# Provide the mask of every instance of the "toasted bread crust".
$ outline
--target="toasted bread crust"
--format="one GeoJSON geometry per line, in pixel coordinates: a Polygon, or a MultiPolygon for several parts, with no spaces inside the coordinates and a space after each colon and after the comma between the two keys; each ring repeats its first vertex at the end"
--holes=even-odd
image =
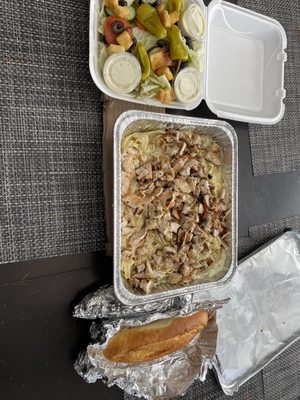
{"type": "Polygon", "coordinates": [[[130,363],[136,363],[155,359],[178,350],[190,342],[196,335],[200,331],[206,327],[208,320],[207,312],[200,310],[193,314],[186,317],[171,318],[160,320],[141,326],[129,328],[122,330],[112,337],[103,351],[104,356],[112,361],[130,363]]]}

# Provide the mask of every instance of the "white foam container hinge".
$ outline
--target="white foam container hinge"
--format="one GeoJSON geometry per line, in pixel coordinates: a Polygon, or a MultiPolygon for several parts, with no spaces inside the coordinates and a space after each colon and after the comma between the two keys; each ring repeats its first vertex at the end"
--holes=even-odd
{"type": "Polygon", "coordinates": [[[204,67],[201,80],[202,90],[194,103],[185,104],[177,101],[164,105],[157,100],[136,98],[133,94],[122,95],[111,91],[105,83],[98,66],[98,36],[99,10],[103,0],[91,0],[90,7],[90,53],[89,62],[91,75],[95,83],[101,91],[114,98],[137,103],[176,109],[190,110],[196,108],[204,99],[213,113],[222,118],[261,124],[274,124],[280,121],[283,116],[285,108],[283,101],[286,94],[284,87],[284,64],[286,60],[286,51],[287,41],[285,32],[281,24],[273,19],[222,0],[213,0],[206,8],[202,0],[186,0],[190,3],[194,2],[200,5],[206,18],[206,33],[204,41],[205,51],[204,67]]]}

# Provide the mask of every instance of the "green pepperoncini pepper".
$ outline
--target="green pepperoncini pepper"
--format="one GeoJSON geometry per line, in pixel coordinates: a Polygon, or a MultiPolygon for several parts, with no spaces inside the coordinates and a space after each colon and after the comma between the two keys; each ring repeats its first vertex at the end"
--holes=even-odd
{"type": "Polygon", "coordinates": [[[179,16],[181,15],[183,4],[182,0],[168,0],[166,5],[167,9],[168,12],[171,13],[175,11],[179,14],[179,16]]]}
{"type": "Polygon", "coordinates": [[[167,32],[165,28],[162,24],[159,16],[157,13],[156,9],[149,4],[144,3],[138,7],[136,15],[137,20],[150,32],[155,35],[159,38],[162,39],[166,37],[167,36],[167,32]]]}
{"type": "Polygon", "coordinates": [[[168,29],[167,30],[167,36],[170,43],[170,56],[172,60],[178,60],[187,61],[188,59],[188,52],[184,45],[182,41],[180,32],[179,28],[175,25],[173,25],[168,29]]]}
{"type": "Polygon", "coordinates": [[[148,54],[144,45],[142,42],[138,42],[137,44],[136,55],[137,53],[137,58],[141,66],[142,71],[142,75],[141,80],[143,81],[147,79],[149,77],[150,73],[150,61],[148,55],[148,54]]]}

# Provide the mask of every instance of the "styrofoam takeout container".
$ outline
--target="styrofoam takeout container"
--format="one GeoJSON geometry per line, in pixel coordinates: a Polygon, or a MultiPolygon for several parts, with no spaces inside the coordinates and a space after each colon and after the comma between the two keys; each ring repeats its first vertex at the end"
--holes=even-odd
{"type": "Polygon", "coordinates": [[[115,292],[120,301],[127,305],[137,305],[190,293],[203,291],[220,288],[229,283],[234,274],[237,264],[237,167],[237,139],[235,131],[228,123],[221,121],[184,117],[133,110],[122,113],[115,124],[113,137],[114,139],[114,286],[115,292]],[[200,133],[208,135],[212,137],[222,149],[223,153],[223,171],[230,193],[232,213],[231,218],[231,245],[225,263],[223,270],[217,275],[209,279],[205,282],[197,282],[183,287],[178,285],[164,284],[157,288],[150,294],[146,294],[131,287],[123,278],[121,272],[121,151],[121,145],[123,137],[134,132],[140,132],[154,130],[168,127],[177,128],[188,127],[192,127],[195,133],[200,133]]]}
{"type": "Polygon", "coordinates": [[[204,68],[201,79],[202,91],[194,103],[185,104],[177,101],[165,105],[154,99],[140,99],[131,94],[122,95],[111,91],[107,86],[104,81],[98,65],[98,36],[99,10],[103,0],[91,0],[90,7],[90,53],[89,60],[90,72],[95,83],[101,91],[114,98],[142,104],[171,108],[190,110],[196,108],[204,99],[211,111],[221,118],[264,124],[276,124],[283,116],[285,108],[283,101],[286,94],[284,87],[284,64],[286,60],[285,49],[287,45],[286,35],[282,26],[278,21],[227,2],[222,0],[213,0],[206,8],[202,0],[188,0],[189,3],[198,3],[202,9],[206,20],[206,34],[204,40],[205,53],[204,68]]]}

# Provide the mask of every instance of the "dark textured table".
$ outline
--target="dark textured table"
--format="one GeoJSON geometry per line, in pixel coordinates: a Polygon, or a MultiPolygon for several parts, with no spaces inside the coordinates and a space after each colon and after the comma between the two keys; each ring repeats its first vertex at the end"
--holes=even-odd
{"type": "MultiPolygon", "coordinates": [[[[22,3],[16,0],[3,0],[0,5],[0,89],[0,164],[0,261],[6,264],[0,265],[0,376],[1,398],[8,400],[97,399],[123,399],[123,392],[116,388],[108,388],[100,382],[88,386],[73,370],[73,363],[78,353],[89,341],[89,321],[72,319],[72,307],[87,293],[112,279],[112,260],[104,255],[105,231],[101,169],[101,114],[100,93],[92,83],[88,69],[88,2],[84,0],[47,2],[35,0],[22,3]],[[13,262],[31,258],[35,260],[13,262]]],[[[296,170],[283,174],[253,176],[249,137],[247,124],[232,122],[237,132],[239,141],[239,217],[240,255],[245,254],[262,242],[289,226],[300,227],[299,218],[294,216],[300,214],[300,172],[296,170]]],[[[253,378],[248,386],[244,387],[235,398],[257,400],[300,400],[300,350],[297,343],[262,373],[253,378]]],[[[201,388],[189,393],[190,399],[220,399],[224,397],[214,377],[210,374],[208,383],[201,388]]],[[[189,114],[201,117],[214,117],[204,104],[189,114]]]]}

